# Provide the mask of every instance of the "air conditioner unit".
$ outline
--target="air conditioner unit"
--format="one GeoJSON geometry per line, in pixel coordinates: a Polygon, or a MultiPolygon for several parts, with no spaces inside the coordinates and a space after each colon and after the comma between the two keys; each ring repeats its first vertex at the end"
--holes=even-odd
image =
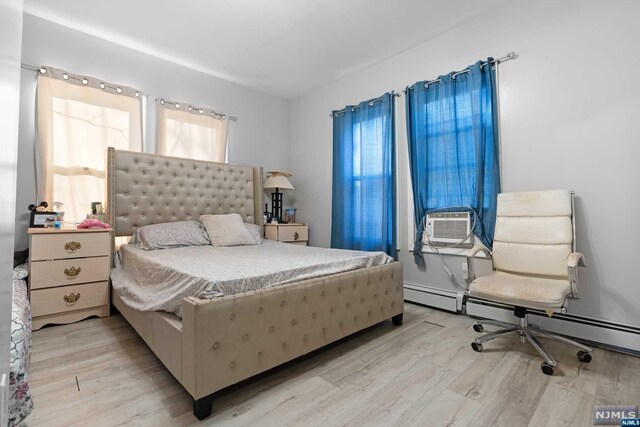
{"type": "Polygon", "coordinates": [[[426,222],[425,233],[429,240],[435,245],[450,245],[459,244],[455,247],[472,247],[474,242],[474,236],[471,232],[471,220],[469,212],[444,212],[440,213],[431,213],[426,215],[426,222]]]}

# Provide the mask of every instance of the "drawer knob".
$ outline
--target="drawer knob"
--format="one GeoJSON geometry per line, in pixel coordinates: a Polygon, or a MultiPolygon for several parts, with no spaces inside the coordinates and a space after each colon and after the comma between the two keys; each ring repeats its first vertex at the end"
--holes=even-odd
{"type": "Polygon", "coordinates": [[[78,301],[80,297],[80,293],[76,293],[78,294],[72,292],[72,293],[68,295],[64,295],[63,298],[64,302],[68,304],[74,304],[78,301]]]}
{"type": "Polygon", "coordinates": [[[71,242],[67,242],[64,246],[65,251],[69,253],[74,253],[81,248],[81,243],[76,241],[69,241],[71,242]]]}
{"type": "Polygon", "coordinates": [[[299,235],[298,232],[294,232],[294,236],[293,236],[296,241],[299,239],[299,235]]]}
{"type": "Polygon", "coordinates": [[[65,268],[64,273],[68,280],[69,279],[74,279],[79,275],[81,271],[81,267],[77,267],[77,268],[72,266],[71,268],[65,268]]]}

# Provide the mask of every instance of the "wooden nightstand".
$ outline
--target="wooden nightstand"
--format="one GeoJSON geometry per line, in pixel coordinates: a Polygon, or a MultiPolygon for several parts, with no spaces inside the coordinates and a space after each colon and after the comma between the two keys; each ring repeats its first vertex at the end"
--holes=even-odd
{"type": "Polygon", "coordinates": [[[61,324],[72,323],[91,316],[109,317],[109,284],[111,241],[111,229],[92,229],[84,230],[73,228],[54,229],[50,228],[30,228],[28,232],[30,239],[29,263],[30,267],[29,280],[29,290],[33,327],[34,331],[49,323],[61,324]]]}
{"type": "Polygon", "coordinates": [[[308,245],[308,225],[300,223],[274,224],[268,223],[270,224],[265,224],[265,238],[270,240],[301,245],[308,245]]]}

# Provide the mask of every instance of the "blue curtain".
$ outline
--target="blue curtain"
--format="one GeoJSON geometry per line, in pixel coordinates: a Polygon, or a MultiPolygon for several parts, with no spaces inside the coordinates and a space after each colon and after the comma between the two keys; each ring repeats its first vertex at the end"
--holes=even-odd
{"type": "Polygon", "coordinates": [[[425,81],[417,82],[408,89],[406,98],[407,124],[409,156],[417,231],[414,255],[420,258],[422,249],[423,218],[426,213],[436,210],[460,210],[460,206],[477,214],[474,234],[490,249],[493,241],[496,211],[497,196],[500,191],[496,87],[495,70],[480,61],[469,67],[469,72],[454,77],[452,73],[439,77],[440,82],[425,85],[425,81]]]}
{"type": "Polygon", "coordinates": [[[332,223],[331,246],[337,248],[371,251],[383,251],[396,258],[396,205],[395,201],[396,173],[394,114],[394,93],[387,93],[381,97],[363,102],[356,106],[349,106],[342,110],[333,112],[333,169],[332,202],[332,223]]]}

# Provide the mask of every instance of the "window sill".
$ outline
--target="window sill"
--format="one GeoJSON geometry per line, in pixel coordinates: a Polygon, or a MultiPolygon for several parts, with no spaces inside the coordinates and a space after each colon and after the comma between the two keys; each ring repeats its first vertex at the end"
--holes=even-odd
{"type": "MultiPolygon", "coordinates": [[[[473,248],[438,248],[439,252],[443,255],[453,256],[468,257],[471,253],[476,247],[486,247],[482,243],[476,242],[473,248]]],[[[425,243],[422,249],[422,254],[436,254],[436,251],[432,249],[429,245],[425,243]]],[[[484,252],[480,252],[474,257],[479,258],[483,258],[490,259],[491,257],[487,256],[484,252]]],[[[408,247],[409,252],[413,252],[413,246],[408,247]]]]}

